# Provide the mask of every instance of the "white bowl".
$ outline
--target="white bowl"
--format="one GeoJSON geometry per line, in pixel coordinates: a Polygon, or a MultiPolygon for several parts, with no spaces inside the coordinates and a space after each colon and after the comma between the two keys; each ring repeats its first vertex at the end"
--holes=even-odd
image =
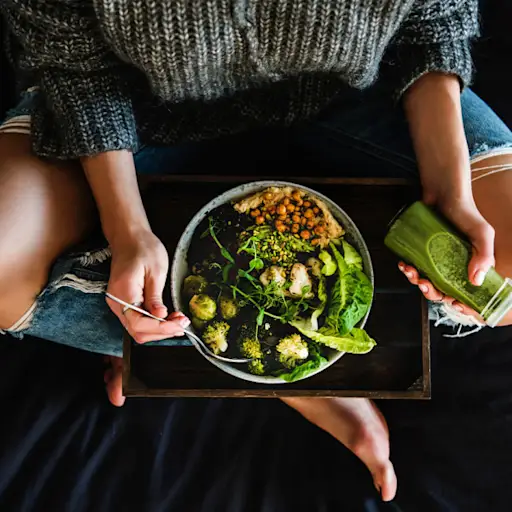
{"type": "MultiPolygon", "coordinates": [[[[310,195],[315,196],[322,200],[345,230],[347,239],[358,251],[362,255],[364,271],[374,285],[374,275],[370,255],[363,237],[350,217],[335,203],[325,196],[307,187],[289,182],[277,181],[260,181],[243,184],[231,189],[216,197],[203,207],[193,218],[184,231],[176,247],[171,270],[171,295],[175,311],[186,311],[187,305],[182,298],[182,287],[185,277],[190,274],[189,265],[187,261],[189,246],[195,231],[201,222],[215,209],[224,204],[233,202],[272,186],[284,187],[289,186],[306,191],[310,195]]],[[[227,373],[244,380],[264,384],[283,384],[288,382],[279,377],[253,375],[247,371],[245,365],[227,363],[200,353],[211,363],[227,373]]],[[[325,350],[327,362],[320,367],[302,378],[308,378],[324,370],[336,362],[345,353],[329,349],[325,350]]],[[[365,316],[357,326],[363,328],[370,313],[369,310],[365,316]]]]}

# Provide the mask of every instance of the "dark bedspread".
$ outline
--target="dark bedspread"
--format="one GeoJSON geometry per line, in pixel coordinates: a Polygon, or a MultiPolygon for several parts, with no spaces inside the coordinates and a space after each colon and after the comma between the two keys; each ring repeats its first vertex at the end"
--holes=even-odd
{"type": "Polygon", "coordinates": [[[130,399],[122,410],[108,405],[101,382],[102,358],[39,341],[3,341],[0,345],[1,372],[0,377],[0,511],[5,512],[59,511],[82,512],[123,511],[244,512],[421,510],[494,511],[509,511],[512,449],[512,329],[504,329],[454,341],[437,337],[433,344],[433,400],[429,402],[381,402],[392,431],[392,457],[401,484],[395,505],[379,505],[365,468],[344,448],[276,400],[130,399]]]}
{"type": "MultiPolygon", "coordinates": [[[[394,505],[380,505],[365,469],[348,451],[276,400],[184,400],[177,399],[129,400],[121,411],[109,406],[102,386],[102,358],[36,340],[18,341],[0,338],[0,512],[99,512],[117,510],[124,512],[257,512],[420,511],[502,512],[512,510],[512,328],[486,332],[461,340],[440,339],[438,331],[433,342],[433,398],[431,402],[381,402],[391,427],[392,457],[399,479],[399,493],[394,505]]],[[[491,0],[484,3],[484,39],[475,52],[479,72],[475,89],[511,124],[512,118],[510,95],[512,80],[510,23],[512,8],[511,0],[491,0]]],[[[0,111],[12,102],[2,60],[0,111]]]]}

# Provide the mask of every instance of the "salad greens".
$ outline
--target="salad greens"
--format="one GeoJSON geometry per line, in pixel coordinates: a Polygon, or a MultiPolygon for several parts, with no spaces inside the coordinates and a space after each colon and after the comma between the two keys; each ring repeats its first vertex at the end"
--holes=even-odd
{"type": "Polygon", "coordinates": [[[326,349],[355,354],[366,354],[377,344],[364,330],[356,327],[367,314],[373,300],[373,285],[364,271],[362,255],[343,237],[344,232],[334,219],[324,214],[317,199],[296,189],[282,195],[279,188],[271,188],[259,195],[246,198],[252,206],[234,215],[237,205],[222,205],[220,214],[214,212],[207,218],[199,247],[207,247],[198,251],[191,275],[184,280],[183,294],[189,304],[193,325],[202,332],[203,338],[216,353],[227,351],[229,355],[251,357],[247,370],[256,375],[274,375],[292,383],[327,364],[326,349]]]}

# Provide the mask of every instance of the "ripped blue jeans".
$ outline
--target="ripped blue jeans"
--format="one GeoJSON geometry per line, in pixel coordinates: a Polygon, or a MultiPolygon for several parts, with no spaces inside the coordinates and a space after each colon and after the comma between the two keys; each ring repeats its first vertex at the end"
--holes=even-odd
{"type": "MultiPolygon", "coordinates": [[[[306,152],[335,169],[350,169],[348,176],[379,176],[418,177],[416,163],[404,113],[387,96],[371,91],[363,92],[347,90],[333,106],[313,121],[287,130],[287,141],[306,152]]],[[[123,336],[122,326],[106,304],[104,294],[108,280],[110,254],[107,247],[99,245],[94,250],[65,254],[54,265],[47,286],[24,316],[5,332],[21,340],[25,334],[98,353],[117,356],[122,356],[123,336]]],[[[472,163],[496,154],[512,154],[512,132],[488,106],[470,90],[465,90],[462,96],[462,107],[465,130],[472,163]]],[[[152,174],[168,168],[177,174],[207,146],[220,146],[220,152],[241,140],[237,138],[186,144],[182,146],[157,148],[146,147],[134,155],[137,173],[152,174]]],[[[0,129],[0,133],[30,133],[30,112],[37,90],[31,90],[24,94],[18,106],[10,112],[0,129]]],[[[261,133],[241,135],[253,139],[255,151],[272,143],[273,134],[267,135],[263,129],[261,133]]],[[[178,345],[189,344],[184,340],[167,340],[159,343],[178,345]]],[[[491,168],[490,173],[501,170],[491,168]]]]}

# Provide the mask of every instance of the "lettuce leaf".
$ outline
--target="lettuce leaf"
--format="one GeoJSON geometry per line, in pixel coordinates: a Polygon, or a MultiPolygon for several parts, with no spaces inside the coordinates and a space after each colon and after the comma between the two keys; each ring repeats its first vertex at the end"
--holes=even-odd
{"type": "Polygon", "coordinates": [[[353,266],[363,272],[363,261],[361,255],[357,252],[355,248],[343,239],[342,240],[342,245],[344,253],[344,259],[348,266],[353,266]]]}
{"type": "Polygon", "coordinates": [[[360,320],[365,316],[369,309],[373,298],[373,287],[368,277],[354,265],[349,266],[334,245],[330,245],[338,266],[338,274],[337,279],[331,290],[330,302],[325,325],[338,334],[343,335],[351,332],[360,320]]]}
{"type": "Polygon", "coordinates": [[[366,354],[372,350],[376,343],[363,329],[353,328],[349,334],[341,335],[329,327],[324,327],[317,331],[310,330],[305,321],[293,321],[290,324],[306,337],[316,342],[324,345],[330,348],[343,352],[354,354],[366,354]]]}
{"type": "Polygon", "coordinates": [[[336,272],[337,266],[334,260],[330,254],[326,250],[322,250],[319,254],[319,259],[323,262],[323,266],[321,270],[322,274],[328,277],[332,275],[336,272]]]}

